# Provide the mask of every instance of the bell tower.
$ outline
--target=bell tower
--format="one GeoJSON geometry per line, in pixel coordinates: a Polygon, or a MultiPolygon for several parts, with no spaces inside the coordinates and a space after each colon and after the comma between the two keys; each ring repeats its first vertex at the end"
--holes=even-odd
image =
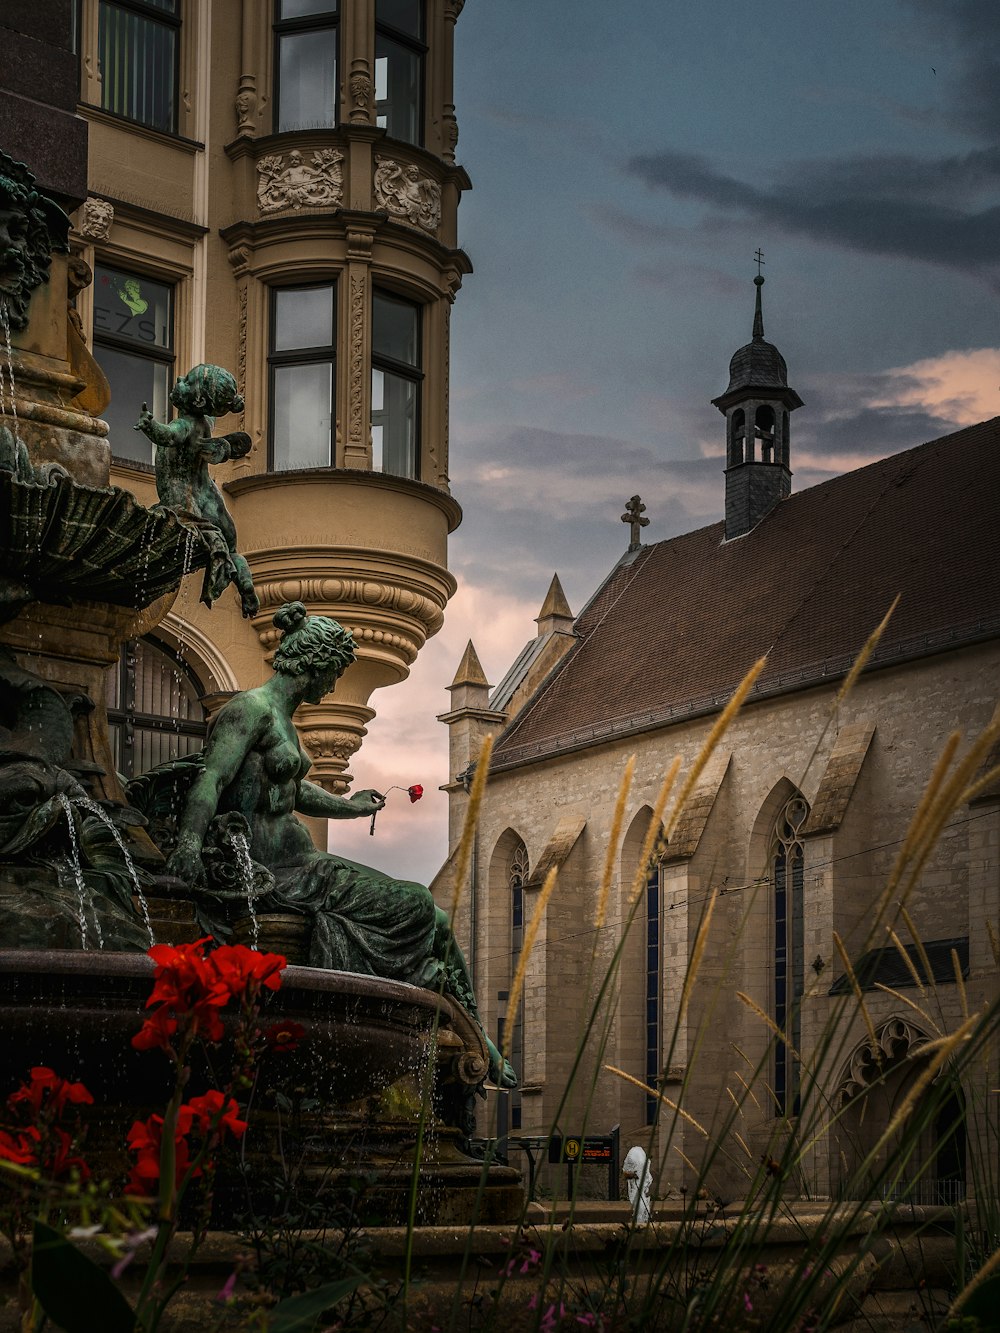
{"type": "MultiPolygon", "coordinates": [[[[754,279],[756,294],[752,341],[736,351],[730,362],[730,383],[725,393],[711,401],[726,417],[726,481],[725,540],[750,532],[780,500],[791,494],[791,472],[789,464],[789,419],[791,411],[803,405],[800,396],[788,386],[786,363],[776,347],[764,339],[761,291],[765,280],[759,272],[754,279]]],[[[758,267],[765,261],[757,250],[758,267]]]]}

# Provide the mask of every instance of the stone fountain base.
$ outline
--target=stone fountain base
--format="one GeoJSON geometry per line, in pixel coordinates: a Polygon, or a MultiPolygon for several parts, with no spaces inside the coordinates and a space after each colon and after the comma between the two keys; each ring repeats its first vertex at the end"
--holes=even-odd
{"type": "MultiPolygon", "coordinates": [[[[462,1015],[443,997],[407,984],[315,968],[288,966],[280,990],[266,997],[264,1024],[300,1023],[306,1032],[295,1049],[266,1055],[259,1069],[241,1167],[235,1162],[219,1170],[216,1225],[227,1226],[251,1206],[262,1209],[278,1175],[295,1175],[300,1198],[339,1198],[360,1181],[357,1203],[367,1225],[404,1223],[409,1215],[414,1164],[419,1154],[417,1217],[425,1224],[467,1224],[476,1219],[500,1223],[519,1217],[525,1199],[518,1172],[505,1166],[484,1166],[461,1153],[459,1132],[427,1121],[418,1154],[412,1095],[394,1099],[407,1113],[394,1115],[391,1089],[401,1084],[420,1089],[429,1060],[435,1059],[438,1078],[454,1078],[468,1045],[462,1015]]],[[[141,1024],[154,964],[142,954],[50,949],[0,950],[0,1020],[5,1036],[5,1096],[35,1065],[48,1065],[63,1077],[84,1082],[95,1097],[86,1152],[97,1175],[122,1182],[129,1167],[124,1138],[133,1120],[161,1111],[170,1093],[170,1067],[159,1051],[135,1052],[129,1041],[141,1024]]],[[[208,1085],[208,1066],[193,1065],[189,1089],[195,1095],[208,1085]]]]}

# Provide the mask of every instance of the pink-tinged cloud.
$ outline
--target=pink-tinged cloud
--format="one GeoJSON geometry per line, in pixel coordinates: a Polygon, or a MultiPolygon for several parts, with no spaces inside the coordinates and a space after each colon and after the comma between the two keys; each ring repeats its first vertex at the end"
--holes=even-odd
{"type": "Polygon", "coordinates": [[[870,405],[874,407],[898,406],[919,407],[952,421],[958,426],[970,425],[1000,414],[1000,347],[950,351],[938,357],[928,358],[888,372],[890,383],[884,396],[873,400],[870,405]]]}

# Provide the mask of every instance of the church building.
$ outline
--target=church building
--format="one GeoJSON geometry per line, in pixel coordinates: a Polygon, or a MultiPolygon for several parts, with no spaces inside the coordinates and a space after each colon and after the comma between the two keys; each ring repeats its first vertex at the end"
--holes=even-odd
{"type": "MultiPolygon", "coordinates": [[[[997,497],[1000,493],[1000,417],[959,431],[792,494],[791,416],[802,406],[777,347],[765,340],[759,277],[751,340],[731,358],[728,387],[712,401],[726,420],[725,519],[654,545],[641,543],[642,501],[629,501],[630,546],[577,616],[554,578],[530,641],[492,691],[471,642],[450,688],[451,856],[434,887],[449,894],[470,779],[485,734],[497,737],[458,925],[488,1024],[506,1037],[521,1083],[482,1113],[482,1133],[513,1136],[590,1132],[621,1126],[622,1144],[652,1141],[660,1192],[690,1184],[707,1148],[702,1128],[718,1124],[741,1084],[759,1070],[756,1099],[743,1099],[739,1133],[751,1165],[779,1150],[796,1124],[804,1078],[818,1080],[838,1125],[811,1150],[791,1188],[814,1197],[845,1192],[852,1169],[918,1075],[923,1045],[997,991],[998,970],[988,931],[1000,922],[1000,784],[987,784],[949,816],[900,913],[900,887],[877,907],[937,759],[955,731],[959,761],[995,714],[1000,693],[1000,581],[997,577],[997,497]],[[654,855],[644,863],[642,851],[658,791],[676,755],[681,759],[675,793],[748,668],[766,654],[766,663],[654,855]],[[553,865],[559,873],[527,961],[522,1002],[510,1021],[506,1006],[543,881],[553,865]],[[596,1006],[595,1035],[564,1101],[587,1011],[618,950],[615,983],[596,1006]],[[874,654],[845,698],[837,697],[858,654],[895,602],[874,654]],[[838,940],[854,968],[872,1023],[841,1000],[849,983],[838,940]],[[659,1096],[684,1106],[668,1147],[661,1143],[659,1096]],[[619,834],[612,829],[619,785],[631,755],[636,767],[619,834]],[[841,1010],[847,1028],[827,1050],[822,1037],[841,1010]],[[605,909],[596,899],[606,863],[613,868],[605,909]],[[697,945],[696,981],[683,990],[697,945]],[[882,1074],[877,1105],[867,1089],[882,1074]]],[[[966,1190],[965,1149],[961,1134],[938,1150],[931,1125],[919,1201],[952,1202],[966,1190]]],[[[735,1198],[746,1189],[730,1142],[717,1157],[712,1183],[735,1198]]],[[[962,1088],[966,1100],[998,1084],[992,1068],[982,1088],[962,1088]]]]}

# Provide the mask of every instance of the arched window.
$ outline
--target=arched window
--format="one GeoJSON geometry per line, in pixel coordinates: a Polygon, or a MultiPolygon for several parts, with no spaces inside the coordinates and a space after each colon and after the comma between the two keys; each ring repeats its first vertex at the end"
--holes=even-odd
{"type": "MultiPolygon", "coordinates": [[[[508,878],[510,893],[510,979],[511,985],[520,963],[523,944],[524,922],[524,887],[528,874],[528,861],[526,849],[523,843],[518,843],[512,851],[509,865],[508,878]]],[[[510,1060],[522,1083],[524,1040],[524,998],[523,992],[510,1036],[510,1060]]],[[[521,1096],[515,1091],[511,1094],[510,1109],[510,1127],[512,1131],[521,1129],[521,1096]]]]}
{"type": "Polygon", "coordinates": [[[736,408],[730,418],[730,437],[729,466],[740,465],[743,461],[744,441],[746,432],[746,416],[743,408],[736,408]]]}
{"type": "Polygon", "coordinates": [[[657,862],[650,870],[645,890],[645,1082],[650,1091],[645,1095],[646,1125],[655,1124],[661,1066],[660,999],[662,993],[661,956],[661,900],[660,866],[657,862]]]}
{"type": "Polygon", "coordinates": [[[757,408],[755,416],[755,434],[761,441],[761,461],[767,463],[775,461],[773,454],[774,445],[775,417],[774,409],[770,405],[764,404],[757,408]]]}
{"type": "MultiPolygon", "coordinates": [[[[808,815],[808,804],[797,794],[786,801],[775,823],[770,850],[771,876],[773,885],[774,955],[774,1019],[778,1027],[788,1035],[791,1046],[798,1050],[801,1042],[801,1001],[804,989],[803,869],[802,829],[808,815]]],[[[775,1047],[774,1090],[777,1114],[781,1116],[797,1115],[799,1107],[799,1072],[796,1059],[785,1043],[779,1041],[775,1047]]]]}
{"type": "Polygon", "coordinates": [[[166,646],[150,638],[125,642],[117,668],[106,675],[106,696],[110,736],[117,770],[126,778],[135,777],[170,759],[185,755],[202,747],[207,728],[201,698],[205,692],[190,667],[166,646]]]}

